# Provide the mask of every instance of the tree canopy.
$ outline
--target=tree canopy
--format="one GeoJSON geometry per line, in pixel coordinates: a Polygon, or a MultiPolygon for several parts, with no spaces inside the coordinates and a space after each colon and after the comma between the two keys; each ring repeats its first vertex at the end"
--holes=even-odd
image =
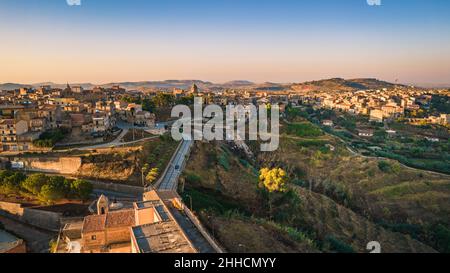
{"type": "Polygon", "coordinates": [[[270,169],[268,168],[264,168],[260,170],[260,186],[266,189],[269,193],[276,192],[286,192],[287,190],[287,175],[285,171],[283,169],[279,168],[270,169]]]}

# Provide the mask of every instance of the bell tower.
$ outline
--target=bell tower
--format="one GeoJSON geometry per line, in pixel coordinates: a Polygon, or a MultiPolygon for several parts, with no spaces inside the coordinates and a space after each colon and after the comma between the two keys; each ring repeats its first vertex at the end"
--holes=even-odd
{"type": "Polygon", "coordinates": [[[97,212],[99,215],[103,215],[108,213],[109,211],[109,202],[108,198],[104,195],[102,194],[98,200],[97,203],[97,212]]]}

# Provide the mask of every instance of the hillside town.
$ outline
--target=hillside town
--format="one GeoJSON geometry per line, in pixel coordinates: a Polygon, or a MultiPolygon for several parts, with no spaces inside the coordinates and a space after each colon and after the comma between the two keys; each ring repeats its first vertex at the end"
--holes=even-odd
{"type": "Polygon", "coordinates": [[[118,122],[128,123],[134,126],[151,129],[155,127],[155,115],[142,109],[142,105],[125,102],[119,98],[124,96],[126,91],[118,86],[114,86],[106,90],[102,89],[86,90],[79,86],[70,87],[69,83],[65,89],[55,89],[50,86],[43,86],[37,89],[29,88],[22,88],[18,90],[11,90],[3,91],[0,96],[0,152],[22,152],[46,150],[53,147],[57,143],[38,141],[61,137],[57,141],[64,139],[65,144],[76,143],[95,143],[96,138],[104,138],[116,134],[120,130],[117,126],[118,122]],[[41,138],[46,132],[50,133],[45,138],[41,138]]]}
{"type": "Polygon", "coordinates": [[[262,90],[255,90],[251,88],[224,88],[213,90],[200,90],[195,83],[187,90],[179,88],[154,90],[147,92],[135,90],[126,90],[117,85],[108,88],[96,87],[91,90],[85,90],[80,85],[68,85],[64,90],[45,86],[37,88],[22,88],[15,90],[3,90],[0,94],[0,152],[22,152],[47,150],[57,144],[47,140],[63,141],[66,145],[73,144],[87,144],[100,142],[117,135],[124,126],[134,126],[148,130],[156,128],[156,117],[150,108],[142,104],[142,98],[152,98],[162,93],[169,97],[165,106],[174,105],[177,100],[183,102],[183,98],[203,97],[205,102],[225,106],[229,104],[278,104],[282,114],[288,105],[295,107],[301,104],[312,105],[317,108],[333,109],[355,115],[369,116],[370,121],[382,123],[387,120],[401,118],[403,122],[415,125],[423,125],[430,124],[444,126],[450,126],[450,114],[431,110],[433,96],[448,97],[449,90],[433,90],[402,86],[387,88],[348,91],[336,90],[321,91],[313,90],[293,90],[287,85],[282,91],[262,90]]]}
{"type": "Polygon", "coordinates": [[[405,121],[412,124],[432,124],[448,126],[450,122],[450,115],[445,113],[434,113],[421,117],[416,117],[418,112],[430,109],[431,102],[433,95],[443,94],[444,96],[448,96],[448,90],[436,90],[432,91],[423,89],[403,87],[403,88],[398,87],[390,89],[386,88],[376,90],[360,90],[349,92],[336,91],[334,92],[325,92],[301,98],[325,108],[335,109],[354,114],[370,116],[370,120],[381,123],[387,119],[393,119],[401,117],[405,117],[405,121]]]}

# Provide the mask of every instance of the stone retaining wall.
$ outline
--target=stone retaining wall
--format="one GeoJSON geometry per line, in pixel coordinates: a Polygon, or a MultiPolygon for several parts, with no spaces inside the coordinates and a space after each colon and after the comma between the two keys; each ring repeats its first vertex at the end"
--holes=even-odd
{"type": "Polygon", "coordinates": [[[61,224],[61,220],[62,214],[58,213],[46,211],[30,207],[24,207],[20,204],[7,202],[0,202],[0,215],[7,217],[12,217],[18,220],[31,225],[48,230],[55,231],[59,230],[61,224]]]}

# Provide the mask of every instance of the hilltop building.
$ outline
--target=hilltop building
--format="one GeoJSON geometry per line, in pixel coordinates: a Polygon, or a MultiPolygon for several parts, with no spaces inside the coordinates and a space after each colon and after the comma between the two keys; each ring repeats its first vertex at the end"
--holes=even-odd
{"type": "Polygon", "coordinates": [[[199,90],[197,85],[194,83],[191,88],[190,90],[190,94],[197,95],[199,94],[199,90]]]}

